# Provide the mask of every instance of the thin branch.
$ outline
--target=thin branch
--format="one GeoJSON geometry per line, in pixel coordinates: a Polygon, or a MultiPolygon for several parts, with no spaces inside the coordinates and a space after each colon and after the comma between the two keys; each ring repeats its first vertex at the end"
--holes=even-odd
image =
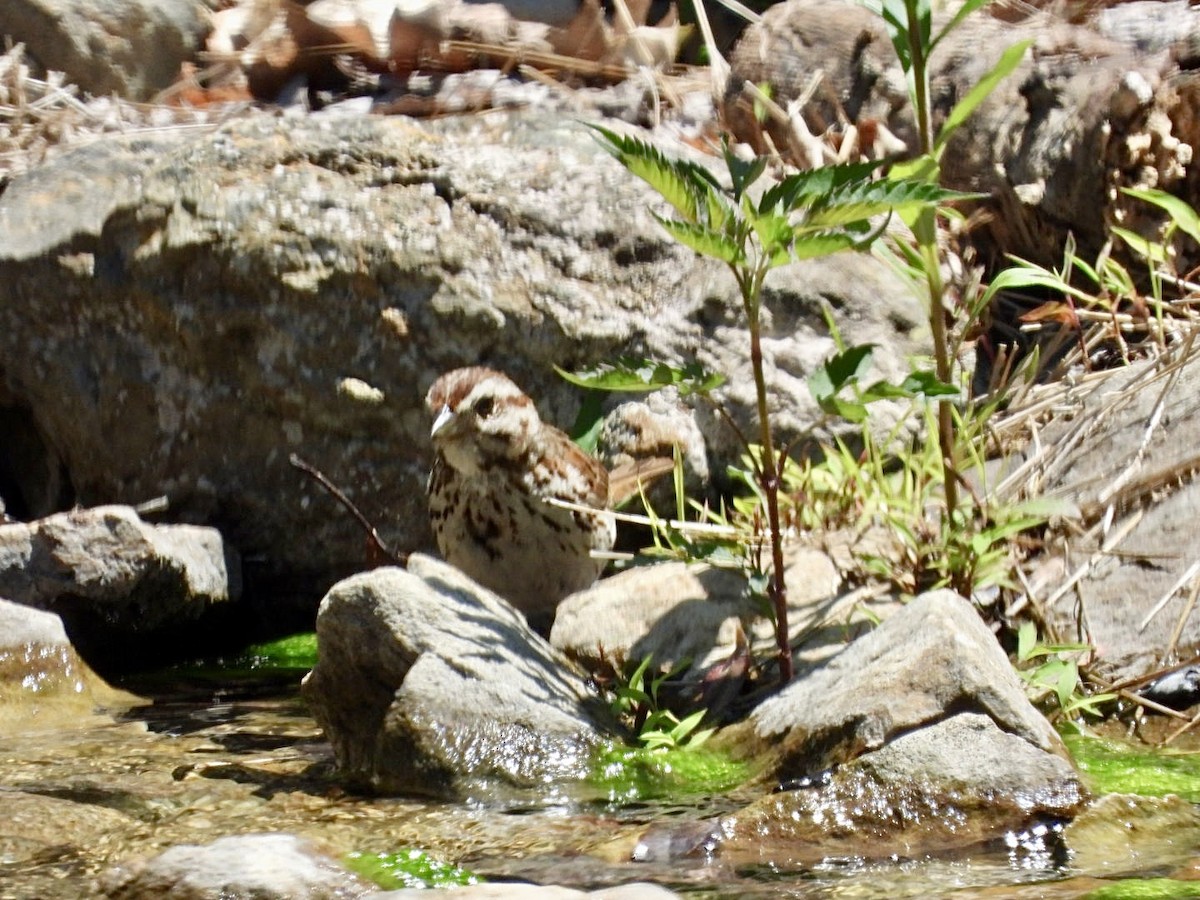
{"type": "Polygon", "coordinates": [[[322,473],[294,453],[289,456],[289,463],[310,477],[335,498],[355,519],[364,530],[374,546],[382,556],[400,566],[407,566],[408,555],[396,552],[389,548],[379,535],[376,528],[347,496],[322,473]]]}

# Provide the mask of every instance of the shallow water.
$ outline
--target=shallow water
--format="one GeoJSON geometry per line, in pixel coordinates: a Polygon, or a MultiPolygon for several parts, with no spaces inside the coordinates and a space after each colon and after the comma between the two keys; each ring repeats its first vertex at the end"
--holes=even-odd
{"type": "MultiPolygon", "coordinates": [[[[183,682],[155,688],[161,699],[112,716],[97,715],[65,727],[0,735],[0,898],[63,900],[96,895],[96,874],[117,863],[180,843],[203,843],[231,833],[285,831],[313,838],[337,856],[354,851],[392,852],[412,846],[486,876],[589,888],[638,880],[651,880],[696,897],[1077,897],[1104,883],[1083,876],[1045,854],[998,850],[959,860],[886,862],[834,861],[801,871],[779,871],[768,865],[729,866],[702,853],[650,864],[629,862],[631,849],[648,826],[702,834],[699,824],[734,807],[736,798],[692,797],[685,801],[614,804],[586,789],[535,795],[481,790],[476,798],[456,804],[353,796],[339,788],[326,745],[299,698],[294,682],[249,683],[230,690],[183,682]]],[[[1189,846],[1156,863],[1154,874],[1165,874],[1164,867],[1185,866],[1197,849],[1189,846]]]]}

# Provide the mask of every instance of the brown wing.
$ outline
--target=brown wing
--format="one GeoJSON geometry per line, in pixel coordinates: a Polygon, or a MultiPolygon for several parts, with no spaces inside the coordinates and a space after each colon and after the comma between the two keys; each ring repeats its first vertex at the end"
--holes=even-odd
{"type": "Polygon", "coordinates": [[[671,458],[655,457],[642,459],[619,465],[608,474],[608,502],[610,507],[615,508],[664,475],[672,471],[675,463],[671,458]]]}

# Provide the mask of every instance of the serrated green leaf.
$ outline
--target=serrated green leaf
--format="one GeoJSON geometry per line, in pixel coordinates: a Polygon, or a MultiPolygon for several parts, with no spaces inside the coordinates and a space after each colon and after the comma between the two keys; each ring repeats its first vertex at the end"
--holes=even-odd
{"type": "Polygon", "coordinates": [[[773,258],[782,252],[786,260],[793,238],[793,228],[786,215],[774,214],[759,215],[751,208],[747,208],[745,214],[765,253],[773,258]]]}
{"type": "Polygon", "coordinates": [[[902,387],[913,394],[929,397],[949,397],[958,395],[959,391],[956,386],[940,381],[933,371],[913,371],[902,381],[902,387]]]}
{"type": "Polygon", "coordinates": [[[684,395],[711,392],[726,381],[724,375],[706,370],[698,363],[690,363],[681,368],[650,360],[625,356],[619,358],[613,363],[605,363],[593,369],[576,372],[569,372],[556,366],[555,371],[570,383],[579,387],[596,390],[632,392],[649,392],[673,385],[684,395]]]}
{"type": "MultiPolygon", "coordinates": [[[[942,126],[934,145],[934,154],[939,157],[947,142],[952,135],[971,115],[995,89],[997,85],[1019,65],[1027,49],[1033,44],[1033,40],[1029,39],[1015,44],[1004,51],[997,63],[983,78],[978,81],[954,107],[942,126]]],[[[960,19],[973,1],[977,5],[986,0],[969,0],[958,12],[955,19],[960,19]]]]}
{"type": "Polygon", "coordinates": [[[840,251],[861,248],[861,242],[853,235],[843,231],[822,231],[818,232],[797,235],[793,241],[791,255],[797,260],[801,260],[819,258],[840,251]]]}
{"type": "Polygon", "coordinates": [[[792,174],[764,192],[759,202],[758,213],[763,214],[774,212],[788,213],[806,205],[806,202],[853,183],[867,183],[874,171],[884,164],[882,160],[820,167],[792,174]]]}
{"type": "Polygon", "coordinates": [[[1175,226],[1186,233],[1194,240],[1200,243],[1200,214],[1183,199],[1157,189],[1144,189],[1122,188],[1122,193],[1135,198],[1143,200],[1161,208],[1168,214],[1175,226]]]}
{"type": "Polygon", "coordinates": [[[766,157],[756,157],[749,161],[744,160],[735,154],[725,139],[723,143],[723,157],[730,176],[734,200],[739,201],[747,189],[759,179],[764,172],[768,161],[766,157]]]}
{"type": "Polygon", "coordinates": [[[868,411],[865,405],[857,400],[845,399],[833,395],[819,402],[820,408],[828,414],[838,416],[852,423],[862,423],[867,417],[868,411]]]}
{"type": "Polygon", "coordinates": [[[869,370],[876,344],[862,344],[852,346],[832,357],[821,367],[827,372],[835,394],[847,385],[858,382],[869,370]]]}
{"type": "Polygon", "coordinates": [[[686,222],[701,223],[707,220],[713,206],[720,206],[720,202],[714,203],[712,195],[720,190],[719,184],[706,168],[690,161],[668,158],[652,144],[630,136],[622,135],[598,125],[589,124],[602,146],[633,174],[645,181],[665,199],[686,222]]]}
{"type": "Polygon", "coordinates": [[[725,234],[714,231],[708,227],[680,221],[667,219],[652,213],[655,219],[673,238],[702,255],[717,259],[731,265],[745,265],[746,261],[743,249],[728,238],[725,234]]]}
{"type": "Polygon", "coordinates": [[[853,183],[842,186],[814,199],[805,220],[805,225],[822,227],[841,226],[861,221],[888,212],[904,213],[938,205],[949,201],[983,197],[979,194],[968,194],[943,188],[936,184],[911,179],[883,180],[853,183]]]}
{"type": "Polygon", "coordinates": [[[863,403],[870,403],[885,399],[911,399],[915,394],[901,386],[884,381],[879,381],[872,384],[862,391],[859,398],[863,403]]]}

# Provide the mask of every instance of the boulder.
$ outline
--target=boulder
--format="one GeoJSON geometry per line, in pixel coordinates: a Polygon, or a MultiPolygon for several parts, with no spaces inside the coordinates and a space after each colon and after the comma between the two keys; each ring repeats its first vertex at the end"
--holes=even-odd
{"type": "MultiPolygon", "coordinates": [[[[581,400],[551,367],[584,368],[628,353],[706,366],[730,377],[717,395],[743,427],[755,413],[741,304],[728,271],[671,241],[649,215],[659,202],[644,184],[619,167],[576,120],[535,111],[451,117],[420,123],[405,118],[248,116],[214,130],[99,138],[9,182],[0,204],[0,413],[30,439],[20,507],[5,490],[11,514],[36,518],[67,504],[135,503],[166,494],[176,519],[216,526],[249,558],[257,594],[271,595],[278,615],[293,597],[308,615],[332,582],[363,567],[364,543],[357,527],[327,495],[287,463],[295,452],[332,477],[395,547],[431,547],[424,496],[430,453],[422,396],[438,374],[476,361],[504,370],[534,398],[545,420],[569,428],[581,400]],[[374,391],[347,389],[363,381],[374,391]]],[[[809,432],[821,418],[804,378],[835,350],[820,313],[828,303],[847,341],[876,343],[879,375],[897,378],[920,343],[910,335],[922,317],[918,305],[886,265],[868,255],[847,254],[773,270],[766,284],[764,349],[771,407],[782,441],[809,432]]],[[[708,407],[693,413],[714,473],[743,452],[726,423],[708,407]]],[[[13,474],[0,453],[0,486],[13,474]]]]}
{"type": "Polygon", "coordinates": [[[950,590],[925,593],[824,664],[796,680],[755,708],[744,728],[752,734],[753,756],[782,780],[803,777],[879,749],[897,737],[942,720],[954,713],[975,712],[989,717],[1004,734],[1016,735],[1042,752],[1068,759],[1067,751],[1051,724],[1028,702],[1021,683],[997,641],[971,604],[950,590]]]}
{"type": "Polygon", "coordinates": [[[829,661],[815,667],[760,704],[746,721],[719,732],[713,744],[754,762],[763,776],[776,783],[778,791],[719,823],[713,840],[730,859],[805,865],[830,856],[909,856],[957,849],[994,840],[1009,832],[1069,818],[1082,808],[1087,795],[1058,735],[1025,697],[1021,683],[995,639],[969,602],[946,589],[921,595],[829,661]]]}
{"type": "Polygon", "coordinates": [[[914,858],[985,846],[1005,836],[1068,819],[1082,809],[1087,796],[1069,760],[1043,751],[1022,738],[1002,731],[989,716],[964,711],[899,736],[878,750],[864,754],[825,777],[779,791],[720,821],[720,859],[731,864],[767,864],[789,867],[811,865],[830,858],[914,858]]]}
{"type": "Polygon", "coordinates": [[[26,45],[27,53],[43,75],[50,70],[63,72],[68,82],[95,96],[114,95],[133,100],[146,100],[176,82],[183,63],[194,60],[210,27],[210,8],[200,0],[13,0],[0,4],[0,35],[26,45]]]}
{"type": "Polygon", "coordinates": [[[215,529],[188,525],[153,525],[142,520],[135,510],[120,505],[76,510],[32,522],[0,525],[0,596],[60,615],[75,644],[88,659],[112,660],[131,650],[152,657],[158,655],[155,645],[182,633],[215,607],[237,600],[240,594],[240,560],[215,529]]]}
{"type": "Polygon", "coordinates": [[[1025,465],[1031,492],[1061,500],[1063,508],[1078,511],[1068,541],[1055,541],[1029,567],[1033,598],[1058,634],[1074,635],[1082,628],[1114,681],[1139,677],[1200,652],[1200,619],[1192,610],[1196,577],[1195,511],[1200,501],[1200,486],[1194,479],[1200,468],[1200,427],[1194,411],[1200,386],[1200,357],[1187,341],[1181,350],[1065,386],[1055,398],[1060,415],[1040,433],[1038,445],[1010,463],[1025,465]]]}
{"type": "Polygon", "coordinates": [[[505,601],[478,586],[446,563],[418,555],[411,558],[408,569],[382,568],[339,582],[322,601],[317,619],[318,663],[302,683],[302,694],[330,742],[342,774],[356,787],[376,792],[452,796],[479,779],[524,787],[584,776],[593,750],[616,732],[604,706],[566,660],[528,627],[523,616],[505,601]]]}

